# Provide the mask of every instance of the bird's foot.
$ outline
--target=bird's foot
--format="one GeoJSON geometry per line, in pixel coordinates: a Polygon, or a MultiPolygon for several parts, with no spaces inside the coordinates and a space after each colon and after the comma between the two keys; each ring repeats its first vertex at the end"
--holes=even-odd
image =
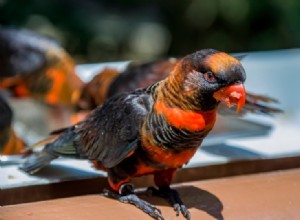
{"type": "Polygon", "coordinates": [[[181,212],[184,217],[188,220],[192,219],[189,211],[180,198],[180,197],[177,191],[173,189],[172,190],[169,186],[167,187],[161,187],[158,189],[154,187],[149,187],[147,190],[147,192],[154,196],[156,196],[164,198],[168,200],[169,202],[173,207],[175,211],[177,216],[179,216],[180,212],[181,212]]]}
{"type": "Polygon", "coordinates": [[[113,198],[121,202],[125,203],[129,203],[134,205],[138,208],[142,210],[144,212],[148,214],[153,218],[157,220],[164,220],[164,219],[159,208],[158,208],[144,200],[140,199],[134,192],[133,187],[131,184],[123,184],[120,189],[118,193],[112,191],[107,189],[104,189],[104,194],[105,196],[113,198]]]}

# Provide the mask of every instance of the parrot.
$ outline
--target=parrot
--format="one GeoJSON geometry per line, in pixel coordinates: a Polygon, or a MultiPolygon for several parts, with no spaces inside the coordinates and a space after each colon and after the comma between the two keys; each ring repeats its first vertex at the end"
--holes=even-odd
{"type": "Polygon", "coordinates": [[[7,155],[22,154],[21,150],[22,151],[25,147],[25,145],[24,141],[17,136],[12,126],[13,115],[13,111],[12,110],[9,106],[6,100],[0,95],[0,155],[7,155]]]}
{"type": "Polygon", "coordinates": [[[8,27],[0,27],[0,89],[5,89],[10,91],[16,97],[31,97],[41,101],[50,105],[73,106],[80,96],[81,89],[84,84],[75,71],[75,64],[72,58],[54,39],[28,30],[8,27]]]}
{"type": "Polygon", "coordinates": [[[154,205],[140,198],[135,193],[130,179],[146,175],[153,175],[155,186],[150,188],[152,193],[166,199],[174,209],[177,216],[182,214],[187,220],[191,220],[191,214],[181,199],[179,193],[171,187],[172,178],[176,170],[188,163],[200,146],[202,142],[212,129],[216,121],[218,105],[222,103],[229,107],[235,106],[236,111],[241,111],[246,101],[246,93],[244,85],[246,78],[245,70],[239,60],[224,52],[209,48],[197,51],[186,56],[179,60],[164,79],[146,87],[118,94],[107,99],[100,105],[90,112],[85,119],[72,126],[53,131],[54,140],[46,144],[41,151],[31,155],[18,167],[23,171],[33,175],[58,157],[67,157],[90,160],[97,164],[98,168],[107,172],[107,177],[110,188],[104,191],[104,195],[124,203],[130,203],[155,219],[164,219],[160,209],[154,205]]]}
{"type": "Polygon", "coordinates": [[[106,98],[110,97],[118,93],[131,91],[136,89],[145,87],[157,82],[165,78],[175,65],[178,60],[171,58],[169,59],[165,59],[139,63],[140,62],[130,62],[126,69],[120,72],[116,69],[110,68],[105,68],[97,74],[96,74],[92,80],[84,85],[79,99],[78,106],[78,110],[91,110],[104,102],[106,98]]]}

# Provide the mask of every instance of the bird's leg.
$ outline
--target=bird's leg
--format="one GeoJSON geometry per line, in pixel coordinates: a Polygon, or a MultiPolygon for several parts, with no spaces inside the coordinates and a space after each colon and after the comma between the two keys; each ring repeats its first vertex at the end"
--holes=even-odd
{"type": "Polygon", "coordinates": [[[152,194],[152,195],[161,197],[167,199],[169,202],[173,207],[176,212],[177,217],[181,212],[184,217],[188,220],[190,220],[190,213],[186,207],[183,203],[177,191],[173,189],[170,188],[171,181],[176,170],[176,168],[170,168],[172,169],[162,170],[154,174],[154,181],[158,189],[153,187],[149,187],[147,191],[152,194]]]}
{"type": "Polygon", "coordinates": [[[159,189],[158,189],[154,187],[149,187],[147,190],[147,191],[152,194],[150,195],[157,196],[167,199],[169,202],[173,207],[175,211],[177,216],[181,213],[187,220],[190,220],[191,216],[189,211],[180,198],[180,197],[177,191],[173,189],[172,190],[169,186],[165,186],[163,187],[159,187],[159,189]]]}
{"type": "Polygon", "coordinates": [[[106,189],[104,189],[104,194],[105,196],[113,198],[121,202],[125,203],[129,203],[135,205],[135,206],[151,216],[152,217],[157,220],[162,220],[164,219],[159,208],[158,208],[144,200],[140,199],[134,192],[133,185],[129,183],[125,183],[119,188],[119,193],[106,189]]]}

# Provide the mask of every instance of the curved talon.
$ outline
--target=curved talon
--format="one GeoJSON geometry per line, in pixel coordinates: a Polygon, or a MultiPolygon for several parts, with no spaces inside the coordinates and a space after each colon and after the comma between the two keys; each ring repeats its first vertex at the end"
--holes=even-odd
{"type": "Polygon", "coordinates": [[[191,218],[191,215],[187,208],[185,206],[181,208],[181,211],[184,217],[188,220],[192,219],[191,218]]]}
{"type": "MultiPolygon", "coordinates": [[[[161,210],[155,206],[152,205],[152,209],[153,209],[160,214],[162,214],[161,210]]],[[[151,204],[150,203],[150,205],[151,205],[151,204]]]]}
{"type": "Polygon", "coordinates": [[[176,212],[176,216],[179,216],[181,209],[180,211],[180,207],[179,204],[175,204],[173,207],[174,211],[176,212]]]}

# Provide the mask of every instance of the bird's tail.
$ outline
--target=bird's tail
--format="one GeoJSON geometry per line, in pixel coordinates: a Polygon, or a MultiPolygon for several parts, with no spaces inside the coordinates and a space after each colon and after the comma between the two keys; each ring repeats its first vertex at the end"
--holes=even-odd
{"type": "Polygon", "coordinates": [[[274,99],[274,98],[262,95],[258,95],[250,93],[247,93],[246,103],[245,106],[245,110],[248,112],[260,113],[264,114],[271,115],[275,113],[281,113],[284,111],[280,109],[275,107],[270,106],[270,104],[274,103],[277,104],[278,102],[278,100],[274,99]]]}
{"type": "Polygon", "coordinates": [[[41,152],[33,154],[27,157],[27,158],[24,163],[21,164],[19,168],[24,171],[30,174],[34,174],[35,173],[41,169],[46,166],[53,160],[57,158],[57,156],[50,154],[45,151],[41,151],[41,152]]]}

